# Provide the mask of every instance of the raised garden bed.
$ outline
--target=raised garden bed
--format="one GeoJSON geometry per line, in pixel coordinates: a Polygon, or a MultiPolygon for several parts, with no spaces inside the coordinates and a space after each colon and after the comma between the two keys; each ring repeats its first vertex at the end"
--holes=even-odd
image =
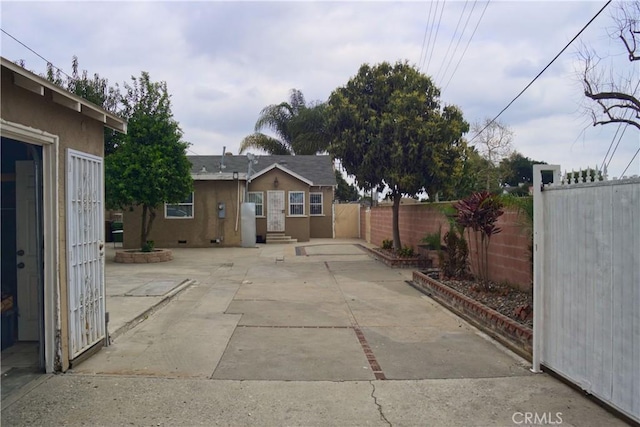
{"type": "Polygon", "coordinates": [[[364,250],[373,258],[393,268],[416,268],[427,267],[428,260],[420,256],[408,257],[399,257],[390,251],[385,250],[378,248],[369,248],[360,244],[360,247],[364,250]]]}
{"type": "Polygon", "coordinates": [[[413,286],[428,295],[451,311],[463,318],[489,335],[519,355],[531,361],[532,357],[533,331],[529,325],[532,320],[523,312],[523,321],[517,321],[499,312],[419,271],[414,271],[413,276],[413,286]]]}
{"type": "Polygon", "coordinates": [[[120,250],[116,252],[114,261],[117,263],[154,263],[171,261],[173,258],[171,249],[155,249],[150,252],[144,252],[137,250],[120,250]]]}

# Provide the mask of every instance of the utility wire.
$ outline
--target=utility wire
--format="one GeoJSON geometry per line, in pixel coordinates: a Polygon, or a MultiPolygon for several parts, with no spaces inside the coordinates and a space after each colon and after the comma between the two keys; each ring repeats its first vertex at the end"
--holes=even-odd
{"type": "Polygon", "coordinates": [[[469,143],[479,136],[479,135],[501,116],[501,114],[509,108],[531,85],[552,65],[555,61],[584,31],[604,10],[613,0],[608,0],[607,2],[596,14],[565,46],[544,68],[541,72],[539,72],[536,76],[514,99],[510,101],[508,105],[501,110],[492,120],[488,122],[486,126],[477,133],[468,141],[469,143]]]}
{"type": "MultiPolygon", "coordinates": [[[[463,17],[469,1],[466,0],[462,11],[458,20],[457,24],[446,51],[439,69],[435,75],[434,80],[438,80],[438,77],[443,69],[444,65],[445,65],[446,59],[449,54],[452,45],[456,35],[457,35],[459,27],[463,17]]],[[[466,26],[465,26],[462,32],[463,35],[466,26]]],[[[449,60],[449,64],[450,62],[452,60],[449,60]]],[[[453,58],[453,53],[452,56],[453,58]]]]}
{"type": "Polygon", "coordinates": [[[427,64],[427,66],[425,69],[425,73],[428,73],[429,66],[431,62],[432,56],[435,49],[435,46],[443,14],[446,2],[446,0],[443,0],[443,4],[436,29],[436,32],[434,38],[432,47],[430,52],[429,57],[427,64]]]}
{"type": "Polygon", "coordinates": [[[606,165],[606,169],[608,169],[609,165],[610,164],[617,149],[626,130],[629,125],[627,124],[625,124],[625,126],[621,134],[615,147],[613,151],[609,160],[606,165]]]}
{"type": "Polygon", "coordinates": [[[435,3],[435,10],[433,14],[433,19],[432,21],[431,14],[431,7],[430,7],[428,20],[427,24],[429,28],[429,36],[428,38],[426,47],[424,51],[424,55],[420,64],[420,68],[422,69],[426,60],[427,53],[430,49],[431,39],[433,33],[433,29],[435,21],[435,16],[437,15],[437,11],[439,3],[437,0],[435,3]]]}
{"type": "MultiPolygon", "coordinates": [[[[471,17],[475,9],[478,0],[474,0],[471,10],[465,22],[464,27],[457,40],[453,52],[449,58],[443,73],[441,79],[438,84],[440,88],[446,77],[446,75],[457,52],[461,41],[465,33],[469,23],[471,17]]],[[[466,8],[467,3],[466,1],[465,8],[466,8]]],[[[454,72],[455,75],[455,69],[454,72]]]]}
{"type": "Polygon", "coordinates": [[[72,80],[76,80],[75,79],[68,75],[68,74],[58,67],[57,67],[50,61],[45,58],[33,49],[0,27],[0,31],[8,36],[30,51],[43,60],[48,64],[51,64],[51,66],[63,74],[67,77],[72,80]]]}
{"type": "MultiPolygon", "coordinates": [[[[604,163],[605,163],[610,151],[623,123],[619,123],[618,127],[615,134],[614,135],[610,145],[607,152],[604,157],[601,170],[604,168],[604,163]]],[[[627,128],[628,124],[626,124],[621,136],[613,152],[609,161],[606,166],[608,167],[609,163],[610,163],[617,148],[627,128]]],[[[639,86],[640,88],[640,79],[632,93],[633,94],[635,94],[638,89],[639,86]]],[[[623,111],[622,117],[625,118],[626,114],[626,109],[624,113],[623,111]]]]}
{"type": "Polygon", "coordinates": [[[425,26],[425,32],[423,37],[422,46],[420,52],[420,58],[419,56],[418,66],[420,67],[422,63],[424,48],[425,50],[425,42],[427,37],[427,33],[430,27],[429,23],[431,15],[431,13],[433,2],[429,2],[429,8],[427,24],[425,26]]]}
{"type": "Polygon", "coordinates": [[[491,0],[488,0],[484,8],[480,17],[477,22],[472,34],[466,44],[465,48],[448,81],[442,92],[444,92],[450,83],[456,73],[459,66],[466,53],[471,41],[473,38],[486,11],[489,4],[491,0]]]}
{"type": "Polygon", "coordinates": [[[640,152],[640,146],[637,150],[627,166],[623,171],[620,177],[622,178],[627,170],[631,165],[636,157],[640,152]]]}

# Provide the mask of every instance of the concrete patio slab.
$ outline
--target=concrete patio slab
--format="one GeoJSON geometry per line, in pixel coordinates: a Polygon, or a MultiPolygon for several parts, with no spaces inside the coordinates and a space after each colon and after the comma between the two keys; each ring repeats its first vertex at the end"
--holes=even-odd
{"type": "Polygon", "coordinates": [[[327,328],[280,328],[258,327],[239,327],[229,342],[228,348],[213,375],[212,379],[258,380],[344,381],[370,380],[375,378],[367,360],[352,328],[331,329],[327,328]]]}
{"type": "Polygon", "coordinates": [[[250,326],[351,326],[350,315],[346,304],[337,304],[331,301],[324,301],[320,300],[314,301],[301,302],[289,301],[256,301],[234,300],[225,312],[231,314],[243,314],[238,325],[250,326]]]}
{"type": "Polygon", "coordinates": [[[504,351],[499,351],[492,342],[463,329],[452,332],[444,332],[436,328],[363,327],[362,329],[387,379],[394,380],[449,378],[477,378],[533,375],[528,370],[529,364],[504,351]]]}
{"type": "Polygon", "coordinates": [[[164,295],[179,285],[182,282],[179,280],[153,280],[131,290],[125,293],[126,296],[160,296],[164,295]]]}
{"type": "Polygon", "coordinates": [[[450,426],[455,427],[484,426],[553,425],[586,427],[617,426],[627,426],[622,420],[617,419],[593,402],[586,399],[578,392],[547,375],[532,375],[525,378],[519,377],[476,379],[401,381],[381,381],[375,383],[377,400],[390,424],[396,426],[450,426]],[[546,422],[524,423],[525,412],[531,414],[531,420],[536,413],[539,418],[546,417],[546,422]]]}
{"type": "Polygon", "coordinates": [[[211,375],[222,355],[240,317],[239,315],[229,315],[210,312],[207,302],[202,300],[198,303],[189,300],[181,301],[171,301],[161,312],[155,314],[150,321],[144,322],[126,335],[126,339],[118,340],[72,370],[76,373],[93,374],[165,376],[175,377],[196,377],[207,378],[211,375]]]}

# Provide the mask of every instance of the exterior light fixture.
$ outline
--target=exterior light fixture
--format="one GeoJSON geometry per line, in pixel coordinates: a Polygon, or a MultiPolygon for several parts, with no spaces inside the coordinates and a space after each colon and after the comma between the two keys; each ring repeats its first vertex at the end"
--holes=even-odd
{"type": "Polygon", "coordinates": [[[234,171],[233,174],[233,178],[234,180],[238,180],[239,176],[238,172],[236,171],[234,171]]]}
{"type": "Polygon", "coordinates": [[[273,183],[273,184],[276,189],[279,185],[279,182],[277,176],[276,176],[273,183]]]}

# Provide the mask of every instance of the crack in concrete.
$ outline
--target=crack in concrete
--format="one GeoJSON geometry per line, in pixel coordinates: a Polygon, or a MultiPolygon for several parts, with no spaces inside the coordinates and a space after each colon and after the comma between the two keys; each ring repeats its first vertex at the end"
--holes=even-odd
{"type": "Polygon", "coordinates": [[[370,380],[369,383],[370,383],[372,387],[372,391],[370,396],[373,398],[374,402],[378,409],[381,419],[385,421],[389,426],[392,426],[392,424],[386,417],[383,411],[382,407],[378,402],[377,398],[375,394],[376,389],[373,380],[370,380]]]}

